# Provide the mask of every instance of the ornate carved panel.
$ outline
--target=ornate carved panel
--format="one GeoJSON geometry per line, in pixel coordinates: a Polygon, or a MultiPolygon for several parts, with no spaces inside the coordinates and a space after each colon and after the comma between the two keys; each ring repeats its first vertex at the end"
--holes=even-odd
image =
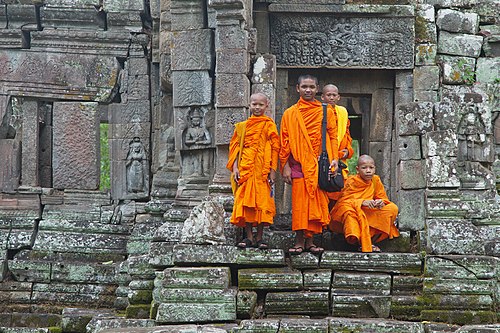
{"type": "Polygon", "coordinates": [[[288,14],[271,14],[270,20],[271,42],[271,50],[276,56],[278,66],[285,67],[325,67],[400,69],[408,69],[413,67],[414,51],[414,19],[410,17],[341,17],[329,15],[288,14]]]}

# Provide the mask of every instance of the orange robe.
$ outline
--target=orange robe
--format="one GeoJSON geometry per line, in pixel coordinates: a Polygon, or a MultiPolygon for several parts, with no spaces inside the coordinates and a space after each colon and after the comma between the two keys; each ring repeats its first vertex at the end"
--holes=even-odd
{"type": "MultiPolygon", "coordinates": [[[[339,156],[342,156],[341,150],[346,149],[348,150],[348,156],[342,160],[347,166],[347,159],[351,158],[354,153],[352,146],[352,138],[349,131],[350,123],[348,116],[348,112],[346,108],[336,104],[335,109],[337,115],[338,133],[338,144],[339,156]]],[[[328,193],[328,197],[332,200],[338,200],[341,192],[331,192],[333,193],[328,193]]],[[[345,180],[348,176],[348,168],[343,169],[343,174],[345,180]]]]}
{"type": "MultiPolygon", "coordinates": [[[[298,102],[283,113],[281,124],[281,147],[279,156],[281,168],[292,158],[299,163],[303,175],[298,178],[292,178],[292,231],[303,230],[306,238],[312,237],[313,234],[321,233],[324,226],[329,223],[328,200],[327,194],[318,188],[318,157],[321,151],[321,131],[323,112],[321,103],[316,100],[309,102],[301,98],[298,102]]],[[[326,146],[330,160],[334,159],[338,160],[337,123],[333,108],[329,106],[327,113],[327,125],[326,146]]]]}
{"type": "Polygon", "coordinates": [[[252,223],[254,226],[261,222],[272,223],[276,212],[274,199],[271,195],[271,189],[268,178],[271,168],[277,170],[279,148],[279,138],[276,125],[272,119],[266,116],[252,116],[247,120],[236,124],[234,133],[229,146],[229,159],[226,166],[231,172],[235,161],[239,158],[238,168],[240,172],[240,177],[237,188],[234,194],[234,201],[233,210],[230,222],[243,228],[246,223],[252,223]],[[240,139],[244,131],[243,149],[240,153],[240,139]]]}
{"type": "Polygon", "coordinates": [[[362,252],[372,252],[372,243],[371,238],[376,235],[380,235],[377,241],[380,241],[389,238],[399,237],[399,233],[394,223],[398,213],[398,207],[388,199],[383,185],[379,176],[374,175],[371,181],[367,182],[362,179],[359,175],[355,175],[348,178],[337,202],[331,212],[331,218],[330,229],[335,232],[344,234],[345,239],[350,243],[360,243],[362,252]],[[372,209],[361,205],[364,200],[372,200],[374,199],[382,199],[386,205],[382,208],[372,209]]]}

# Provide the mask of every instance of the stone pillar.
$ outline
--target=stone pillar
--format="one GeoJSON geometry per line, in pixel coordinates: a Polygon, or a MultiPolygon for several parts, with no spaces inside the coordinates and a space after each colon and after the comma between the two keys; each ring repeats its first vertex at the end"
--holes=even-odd
{"type": "Polygon", "coordinates": [[[248,75],[250,68],[250,59],[249,52],[254,53],[251,49],[249,39],[251,25],[252,2],[240,0],[225,1],[221,0],[212,0],[208,3],[216,12],[215,46],[216,56],[216,66],[215,71],[216,75],[215,88],[216,94],[215,98],[216,106],[216,125],[215,142],[217,150],[217,157],[215,174],[213,180],[212,192],[230,192],[229,172],[225,167],[228,156],[228,145],[234,131],[234,124],[247,119],[247,107],[249,102],[250,86],[248,75]]]}
{"type": "Polygon", "coordinates": [[[39,186],[39,119],[40,118],[37,101],[31,101],[23,99],[18,99],[20,109],[22,114],[22,156],[21,167],[22,173],[21,184],[25,186],[39,186]]]}

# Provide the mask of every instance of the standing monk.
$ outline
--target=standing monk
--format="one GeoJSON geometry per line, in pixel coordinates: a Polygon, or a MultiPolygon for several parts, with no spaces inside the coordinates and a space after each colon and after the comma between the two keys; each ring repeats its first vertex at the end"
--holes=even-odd
{"type": "Polygon", "coordinates": [[[360,244],[360,250],[363,252],[380,252],[380,248],[372,243],[389,238],[391,239],[399,236],[398,230],[394,223],[398,213],[398,207],[388,199],[383,185],[378,175],[375,175],[375,162],[369,155],[361,155],[358,160],[358,165],[356,166],[357,174],[348,178],[337,202],[331,212],[331,220],[330,229],[335,232],[344,234],[346,241],[351,244],[360,244]]]}
{"type": "MultiPolygon", "coordinates": [[[[348,112],[346,108],[337,104],[340,99],[340,95],[338,91],[338,87],[332,84],[328,84],[323,87],[321,97],[322,101],[331,105],[335,110],[337,117],[339,156],[340,160],[347,165],[347,159],[351,158],[354,152],[352,145],[352,138],[349,131],[350,123],[348,116],[348,112]]],[[[328,193],[328,197],[331,199],[330,208],[332,208],[334,203],[340,197],[340,192],[328,193]]],[[[345,180],[348,175],[348,169],[346,168],[342,170],[344,178],[345,180]]]]}
{"type": "Polygon", "coordinates": [[[245,121],[236,124],[234,133],[230,143],[229,159],[226,167],[232,172],[232,177],[238,185],[234,193],[234,205],[230,222],[245,229],[245,238],[236,245],[242,248],[253,246],[262,249],[267,249],[268,245],[262,240],[264,226],[272,225],[275,212],[275,204],[272,191],[274,185],[280,147],[279,138],[276,126],[273,120],[264,114],[269,104],[267,96],[261,93],[257,93],[250,96],[250,108],[251,116],[245,121]],[[257,226],[257,233],[254,240],[253,231],[253,226],[257,226]]]}
{"type": "MultiPolygon", "coordinates": [[[[321,152],[322,140],[322,127],[323,111],[321,102],[314,98],[318,90],[318,81],[316,77],[309,75],[301,75],[298,80],[296,88],[300,96],[299,101],[284,112],[281,123],[281,139],[280,162],[282,169],[283,180],[287,183],[292,185],[292,230],[296,233],[294,246],[288,250],[290,254],[300,254],[305,250],[315,254],[323,253],[324,249],[314,244],[312,235],[322,233],[324,227],[329,223],[328,198],[327,193],[318,187],[318,158],[321,152]]],[[[327,125],[326,146],[331,163],[330,167],[333,172],[337,172],[338,164],[337,120],[333,108],[328,107],[327,114],[327,125]]]]}

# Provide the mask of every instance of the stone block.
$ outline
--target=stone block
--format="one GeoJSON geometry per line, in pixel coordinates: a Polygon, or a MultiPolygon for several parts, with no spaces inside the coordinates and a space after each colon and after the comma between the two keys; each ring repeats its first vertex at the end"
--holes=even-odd
{"type": "Polygon", "coordinates": [[[442,82],[445,84],[471,84],[475,82],[475,76],[476,59],[469,57],[452,56],[444,55],[439,55],[436,60],[441,64],[442,68],[442,82]]]}
{"type": "Polygon", "coordinates": [[[216,104],[217,108],[222,107],[247,107],[249,102],[250,92],[250,82],[246,74],[217,74],[215,81],[216,90],[215,95],[216,104]]]}
{"type": "Polygon", "coordinates": [[[171,20],[171,25],[173,30],[192,30],[201,29],[205,28],[204,23],[205,19],[205,15],[202,4],[200,0],[192,0],[188,1],[169,1],[170,6],[171,20]]]}
{"type": "Polygon", "coordinates": [[[483,57],[477,59],[476,70],[475,75],[476,73],[476,81],[484,84],[487,83],[494,84],[500,76],[500,63],[499,56],[493,58],[481,58],[483,57]]]}
{"type": "MultiPolygon", "coordinates": [[[[490,297],[477,298],[478,302],[465,302],[466,304],[459,304],[464,302],[458,301],[456,305],[452,300],[450,306],[461,308],[476,309],[484,309],[484,307],[478,307],[481,306],[491,307],[493,303],[492,298],[494,294],[496,285],[496,280],[464,279],[460,279],[432,277],[425,277],[423,284],[423,292],[424,296],[435,295],[445,295],[449,296],[453,295],[457,295],[465,297],[472,295],[482,295],[490,297]]],[[[444,300],[442,302],[446,303],[444,300]]]]}
{"type": "Polygon", "coordinates": [[[255,317],[255,309],[257,305],[257,293],[254,291],[250,291],[242,290],[237,292],[237,301],[236,305],[237,309],[237,318],[251,318],[255,317]]]}
{"type": "Polygon", "coordinates": [[[22,111],[22,124],[23,127],[21,143],[22,141],[22,154],[21,163],[22,177],[21,181],[24,186],[40,186],[39,173],[39,157],[38,153],[39,149],[39,122],[41,117],[38,108],[38,103],[35,101],[30,101],[19,98],[18,101],[18,106],[22,111]]]}
{"type": "Polygon", "coordinates": [[[274,249],[262,250],[251,248],[246,249],[237,251],[235,261],[236,264],[242,266],[285,266],[285,252],[281,249],[274,249]]]}
{"type": "Polygon", "coordinates": [[[424,188],[426,187],[425,170],[425,160],[404,160],[399,163],[398,168],[400,184],[402,189],[407,190],[424,188]]]}
{"type": "Polygon", "coordinates": [[[218,25],[216,30],[215,37],[215,50],[226,49],[248,49],[248,31],[244,29],[243,30],[239,24],[231,24],[225,25],[218,25]]]}
{"type": "Polygon", "coordinates": [[[479,15],[473,12],[469,13],[451,9],[438,9],[437,15],[436,24],[440,30],[451,32],[471,34],[473,35],[477,33],[479,29],[479,15]]]}
{"type": "Polygon", "coordinates": [[[450,130],[443,130],[441,131],[435,131],[429,132],[424,134],[422,142],[422,150],[425,157],[441,156],[452,157],[457,156],[458,146],[458,139],[457,135],[454,131],[450,130]]]}
{"type": "Polygon", "coordinates": [[[444,322],[446,323],[462,325],[471,324],[492,324],[497,322],[496,313],[491,311],[460,310],[446,310],[441,309],[437,310],[421,310],[421,320],[428,321],[444,322]]]}
{"type": "Polygon", "coordinates": [[[172,71],[172,78],[174,87],[173,94],[173,105],[177,107],[197,105],[209,105],[212,100],[212,79],[211,79],[208,71],[172,71]]]}
{"type": "Polygon", "coordinates": [[[426,213],[425,198],[425,190],[399,190],[399,201],[398,206],[399,210],[398,221],[398,226],[401,231],[413,231],[424,230],[426,213]]]}
{"type": "Polygon", "coordinates": [[[494,279],[500,277],[500,258],[488,256],[472,256],[460,255],[436,256],[428,255],[425,259],[425,276],[453,279],[494,279]]]}
{"type": "Polygon", "coordinates": [[[336,317],[372,318],[388,318],[390,313],[391,297],[387,296],[359,295],[338,295],[332,292],[332,315],[336,317]]]}
{"type": "Polygon", "coordinates": [[[215,116],[216,120],[215,137],[215,145],[229,144],[234,132],[234,124],[246,120],[248,116],[248,110],[244,107],[234,108],[218,107],[215,116]]]}
{"type": "Polygon", "coordinates": [[[316,269],[312,270],[304,270],[303,272],[304,290],[323,291],[328,291],[330,288],[332,274],[332,270],[322,269],[316,269]]]}
{"type": "Polygon", "coordinates": [[[270,292],[266,294],[265,303],[265,311],[267,315],[299,315],[322,316],[328,315],[329,303],[328,296],[328,292],[306,292],[270,292]]]}
{"type": "Polygon", "coordinates": [[[392,295],[421,295],[423,288],[423,282],[424,278],[420,276],[409,276],[395,275],[393,277],[391,291],[392,295]]]}
{"type": "Polygon", "coordinates": [[[355,332],[380,332],[403,333],[420,333],[424,332],[423,324],[419,322],[410,322],[390,320],[372,319],[359,319],[337,318],[329,318],[330,332],[340,332],[344,330],[355,332]]]}
{"type": "Polygon", "coordinates": [[[420,140],[420,136],[414,135],[416,136],[402,136],[397,139],[399,158],[399,160],[418,160],[422,158],[420,140]]]}
{"type": "Polygon", "coordinates": [[[394,98],[393,91],[388,89],[378,89],[373,92],[372,99],[372,110],[370,118],[370,141],[386,142],[391,140],[392,131],[393,115],[392,110],[394,109],[393,104],[394,98]]]}
{"type": "Polygon", "coordinates": [[[429,102],[423,102],[421,103],[416,103],[398,104],[396,107],[396,129],[397,135],[403,136],[414,135],[420,135],[429,131],[433,130],[433,104],[429,102]]]}
{"type": "Polygon", "coordinates": [[[376,172],[380,177],[386,189],[386,192],[389,193],[389,189],[391,186],[391,169],[392,161],[391,163],[392,151],[392,146],[391,142],[369,142],[369,155],[375,159],[376,172]]]}
{"type": "Polygon", "coordinates": [[[431,102],[435,103],[439,101],[438,92],[439,91],[433,90],[415,90],[414,93],[414,101],[417,102],[431,102]]]}
{"type": "Polygon", "coordinates": [[[297,290],[302,289],[303,285],[303,280],[302,273],[297,270],[292,270],[288,268],[251,268],[247,269],[238,269],[238,288],[242,290],[297,290]]]}
{"type": "Polygon", "coordinates": [[[216,52],[216,72],[222,74],[235,74],[248,73],[250,70],[250,62],[249,55],[247,50],[241,49],[221,49],[216,52]]]}
{"type": "Polygon", "coordinates": [[[239,327],[234,330],[235,333],[251,333],[255,332],[268,333],[276,333],[280,326],[280,319],[254,319],[252,320],[241,320],[239,327]]]}
{"type": "Polygon", "coordinates": [[[460,182],[457,173],[457,161],[455,157],[430,156],[426,159],[427,181],[427,187],[432,188],[454,188],[460,186],[460,182]]]}
{"type": "Polygon", "coordinates": [[[3,158],[2,162],[3,166],[0,170],[0,190],[5,191],[11,191],[17,188],[19,185],[21,174],[21,145],[17,140],[13,139],[0,139],[0,154],[3,158]]]}
{"type": "Polygon", "coordinates": [[[104,307],[112,307],[115,298],[114,293],[117,286],[109,285],[73,284],[53,283],[48,284],[40,283],[35,283],[33,286],[33,290],[31,298],[33,304],[45,304],[71,306],[85,305],[90,307],[98,305],[104,307]]]}
{"type": "Polygon", "coordinates": [[[212,55],[213,33],[211,29],[198,29],[196,30],[174,31],[172,35],[171,64],[172,71],[196,71],[211,70],[212,66],[212,55]]]}
{"type": "Polygon", "coordinates": [[[233,246],[217,245],[202,245],[182,244],[174,245],[174,264],[179,266],[190,264],[217,264],[217,265],[234,263],[237,254],[238,248],[233,246]]]}
{"type": "Polygon", "coordinates": [[[156,318],[156,323],[175,323],[198,322],[209,322],[232,321],[236,319],[236,290],[232,289],[228,290],[202,289],[195,290],[187,289],[162,289],[160,301],[156,318]]]}
{"type": "Polygon", "coordinates": [[[438,41],[438,53],[461,56],[478,58],[481,52],[483,40],[482,36],[466,34],[455,33],[451,33],[444,31],[440,31],[438,41]]]}
{"type": "Polygon", "coordinates": [[[181,232],[182,234],[183,223],[184,219],[181,221],[172,221],[168,218],[156,231],[153,237],[153,241],[163,242],[167,242],[172,244],[176,242],[180,242],[181,232]]]}
{"type": "Polygon", "coordinates": [[[30,282],[4,281],[0,284],[0,303],[4,304],[8,306],[7,304],[29,304],[31,295],[32,283],[30,282]]]}
{"type": "Polygon", "coordinates": [[[457,219],[456,220],[446,219],[432,219],[427,221],[427,244],[433,254],[454,254],[483,255],[485,251],[484,246],[484,242],[485,236],[478,227],[474,226],[471,222],[457,219]]]}
{"type": "MultiPolygon", "coordinates": [[[[422,304],[420,296],[410,295],[402,295],[400,296],[392,296],[391,301],[391,306],[390,313],[391,317],[397,320],[420,321],[420,313],[422,308],[422,304]]],[[[438,333],[433,331],[431,332],[438,333]]]]}
{"type": "Polygon", "coordinates": [[[444,101],[435,104],[434,121],[436,126],[436,130],[442,131],[445,130],[450,130],[454,131],[458,126],[462,115],[460,109],[453,103],[449,101],[444,101]]]}
{"type": "Polygon", "coordinates": [[[222,289],[229,288],[231,284],[231,275],[229,267],[186,267],[188,268],[178,267],[168,268],[163,271],[164,276],[162,280],[162,286],[165,288],[178,288],[207,289],[222,289]]]}
{"type": "Polygon", "coordinates": [[[291,256],[290,261],[291,261],[291,265],[293,268],[300,269],[314,269],[319,267],[319,257],[311,253],[303,252],[302,254],[294,256],[291,256]]]}
{"type": "Polygon", "coordinates": [[[100,170],[99,159],[99,116],[97,103],[89,102],[55,102],[53,106],[53,157],[52,161],[53,169],[53,187],[57,188],[82,189],[93,190],[97,189],[99,185],[100,170]]]}
{"type": "MultiPolygon", "coordinates": [[[[149,99],[150,88],[149,81],[149,75],[128,75],[125,80],[126,80],[126,102],[129,103],[133,101],[139,101],[143,103],[147,103],[149,99]]],[[[125,100],[125,98],[122,99],[125,100]]]]}
{"type": "Polygon", "coordinates": [[[440,70],[439,66],[435,65],[431,65],[429,66],[419,66],[415,67],[414,72],[414,81],[413,86],[415,90],[437,90],[439,87],[439,80],[440,70]]]}
{"type": "Polygon", "coordinates": [[[296,333],[300,332],[321,333],[329,333],[328,324],[328,319],[307,319],[303,318],[299,319],[287,319],[285,318],[280,321],[280,327],[277,333],[296,333]]]}
{"type": "Polygon", "coordinates": [[[142,333],[150,332],[155,325],[155,321],[152,319],[130,319],[122,318],[111,315],[104,314],[100,316],[95,316],[88,324],[86,328],[86,333],[97,333],[101,331],[110,330],[131,330],[135,332],[144,332],[142,333]],[[144,328],[149,328],[148,330],[140,331],[144,328]]]}
{"type": "Polygon", "coordinates": [[[102,311],[80,308],[64,308],[62,311],[62,315],[61,326],[64,332],[73,333],[86,333],[86,326],[91,320],[94,316],[101,315],[102,317],[102,311]]]}
{"type": "Polygon", "coordinates": [[[253,68],[252,72],[251,79],[252,84],[265,84],[263,83],[276,84],[276,56],[269,54],[263,54],[255,57],[253,61],[253,68]]]}
{"type": "Polygon", "coordinates": [[[155,267],[168,267],[174,265],[173,258],[173,251],[174,245],[164,242],[150,242],[149,260],[149,264],[155,267]]]}
{"type": "Polygon", "coordinates": [[[385,296],[390,295],[391,289],[391,274],[373,273],[367,274],[361,273],[335,272],[333,276],[332,285],[332,293],[338,295],[345,295],[349,294],[360,295],[376,295],[385,296]]]}
{"type": "Polygon", "coordinates": [[[382,272],[401,274],[410,274],[417,275],[421,274],[422,257],[418,254],[384,253],[359,253],[339,252],[325,251],[322,256],[320,267],[333,269],[335,271],[347,271],[382,272]]]}
{"type": "Polygon", "coordinates": [[[434,65],[436,64],[437,46],[436,44],[427,43],[425,44],[417,44],[415,47],[415,65],[418,66],[429,66],[434,65]]]}
{"type": "Polygon", "coordinates": [[[86,263],[62,262],[52,262],[50,277],[51,281],[67,283],[87,283],[110,284],[116,283],[115,276],[115,264],[86,263]]]}

